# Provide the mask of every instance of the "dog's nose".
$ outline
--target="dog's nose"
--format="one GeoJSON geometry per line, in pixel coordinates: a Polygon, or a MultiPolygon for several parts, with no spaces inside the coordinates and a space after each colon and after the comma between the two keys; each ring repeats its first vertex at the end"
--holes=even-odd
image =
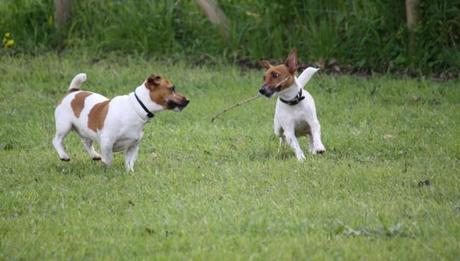
{"type": "Polygon", "coordinates": [[[179,105],[179,106],[184,107],[186,107],[190,101],[187,99],[183,99],[185,100],[182,100],[180,104],[179,105]]]}
{"type": "Polygon", "coordinates": [[[263,95],[266,95],[267,92],[266,92],[265,88],[261,87],[263,88],[259,89],[259,93],[263,95]]]}

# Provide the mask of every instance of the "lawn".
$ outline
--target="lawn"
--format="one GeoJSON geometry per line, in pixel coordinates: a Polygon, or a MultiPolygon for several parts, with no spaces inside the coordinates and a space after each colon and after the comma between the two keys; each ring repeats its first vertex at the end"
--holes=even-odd
{"type": "MultiPolygon", "coordinates": [[[[112,259],[279,260],[293,259],[398,260],[458,260],[460,253],[460,80],[445,82],[378,76],[368,79],[351,76],[314,75],[307,88],[316,100],[326,154],[308,157],[300,164],[290,149],[283,146],[278,153],[278,141],[272,130],[275,99],[259,99],[227,114],[211,124],[212,115],[225,107],[255,94],[262,82],[262,71],[223,65],[192,66],[184,62],[164,62],[132,56],[109,55],[101,61],[83,53],[74,54],[6,57],[0,59],[0,259],[46,260],[53,259],[112,259]],[[54,133],[53,109],[64,94],[72,77],[79,72],[87,72],[88,80],[82,88],[109,96],[129,93],[152,72],[166,75],[192,102],[182,113],[166,112],[158,114],[146,127],[134,173],[126,173],[122,154],[116,154],[113,167],[107,168],[89,159],[75,133],[70,135],[65,143],[71,162],[61,162],[50,143],[54,133]]],[[[306,152],[307,139],[301,139],[302,145],[306,152]]]]}

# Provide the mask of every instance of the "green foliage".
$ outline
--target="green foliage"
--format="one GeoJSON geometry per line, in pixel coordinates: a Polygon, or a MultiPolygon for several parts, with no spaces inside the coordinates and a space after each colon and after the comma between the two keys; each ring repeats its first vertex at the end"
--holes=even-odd
{"type": "Polygon", "coordinates": [[[364,0],[342,1],[334,0],[322,1],[246,1],[224,0],[218,2],[231,21],[229,38],[225,39],[217,27],[210,23],[194,1],[161,1],[131,0],[127,1],[91,0],[73,1],[72,19],[65,29],[57,30],[54,25],[52,0],[6,0],[0,3],[0,34],[11,32],[16,42],[14,50],[2,50],[3,53],[12,52],[38,53],[49,50],[62,50],[68,48],[84,48],[91,51],[97,56],[104,56],[106,52],[135,53],[171,59],[187,58],[197,62],[207,59],[222,58],[231,62],[242,59],[258,60],[262,58],[282,59],[291,47],[297,47],[302,60],[307,63],[336,60],[341,64],[357,69],[380,71],[406,70],[429,73],[449,72],[457,74],[460,63],[459,39],[460,35],[460,7],[450,0],[422,1],[420,8],[421,22],[415,32],[411,34],[407,31],[405,23],[405,7],[403,1],[374,1],[364,0]]]}
{"type": "MultiPolygon", "coordinates": [[[[30,56],[2,57],[0,89],[0,259],[41,260],[64,259],[131,260],[135,259],[258,260],[327,259],[354,260],[456,260],[460,238],[460,178],[458,174],[460,154],[460,92],[458,80],[445,82],[378,77],[368,80],[347,76],[336,77],[316,74],[307,87],[315,99],[322,127],[323,140],[328,150],[323,156],[307,156],[305,163],[298,163],[289,147],[280,148],[272,130],[274,99],[259,99],[225,115],[214,123],[209,121],[215,112],[256,92],[261,83],[262,71],[253,70],[241,71],[238,67],[226,65],[195,67],[183,62],[165,64],[153,59],[143,59],[135,55],[110,55],[101,61],[86,53],[30,56]],[[89,78],[82,88],[111,97],[129,93],[152,72],[167,76],[192,102],[182,113],[160,112],[146,128],[134,174],[125,173],[122,154],[116,154],[113,167],[106,168],[90,159],[76,135],[71,133],[65,143],[71,159],[68,163],[60,162],[50,142],[55,130],[53,116],[55,106],[65,93],[72,77],[79,72],[86,72],[89,78]]],[[[306,148],[306,139],[300,139],[302,147],[306,148]]]]}
{"type": "Polygon", "coordinates": [[[10,33],[17,43],[17,48],[22,51],[31,51],[42,50],[46,47],[53,47],[53,36],[55,33],[52,23],[52,11],[53,7],[50,1],[19,0],[17,1],[2,1],[0,4],[0,33],[2,36],[7,33],[10,33]]]}

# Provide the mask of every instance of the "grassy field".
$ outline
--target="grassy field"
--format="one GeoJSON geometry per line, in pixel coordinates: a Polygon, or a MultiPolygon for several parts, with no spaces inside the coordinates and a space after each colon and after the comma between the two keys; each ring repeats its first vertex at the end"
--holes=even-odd
{"type": "MultiPolygon", "coordinates": [[[[255,94],[262,81],[262,71],[243,71],[233,66],[192,67],[185,62],[167,65],[160,62],[132,57],[109,57],[103,60],[95,60],[83,54],[67,54],[62,57],[47,55],[32,57],[0,58],[0,69],[0,259],[48,260],[53,259],[115,259],[276,260],[294,259],[397,260],[458,260],[460,253],[460,131],[460,94],[459,81],[439,83],[426,80],[400,79],[383,76],[368,79],[346,76],[316,75],[307,87],[316,100],[325,145],[328,151],[323,156],[307,156],[306,162],[298,163],[290,149],[284,146],[278,154],[278,140],[271,134],[275,99],[260,99],[228,114],[214,123],[209,122],[212,115],[223,107],[255,94]],[[53,111],[56,104],[65,93],[71,79],[77,72],[87,72],[88,78],[85,89],[111,96],[131,92],[151,71],[167,75],[192,101],[182,113],[165,112],[158,115],[146,128],[134,174],[125,173],[122,154],[116,155],[113,167],[108,168],[90,160],[75,134],[71,134],[66,143],[71,159],[69,163],[61,162],[51,145],[54,129],[53,111]]],[[[306,149],[306,138],[301,143],[306,149]]]]}

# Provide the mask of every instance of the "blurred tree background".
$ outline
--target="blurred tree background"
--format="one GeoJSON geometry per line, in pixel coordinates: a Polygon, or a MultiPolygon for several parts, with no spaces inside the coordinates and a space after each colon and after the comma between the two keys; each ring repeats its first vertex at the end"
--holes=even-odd
{"type": "Polygon", "coordinates": [[[418,75],[431,73],[458,76],[460,65],[460,2],[450,0],[352,0],[348,1],[330,0],[152,0],[1,0],[0,5],[0,33],[4,37],[0,55],[35,54],[51,51],[83,50],[99,57],[115,52],[121,55],[139,55],[166,60],[187,60],[193,63],[206,63],[221,62],[255,64],[261,58],[282,59],[292,47],[297,47],[301,62],[314,64],[332,71],[362,72],[400,72],[418,75]]]}

